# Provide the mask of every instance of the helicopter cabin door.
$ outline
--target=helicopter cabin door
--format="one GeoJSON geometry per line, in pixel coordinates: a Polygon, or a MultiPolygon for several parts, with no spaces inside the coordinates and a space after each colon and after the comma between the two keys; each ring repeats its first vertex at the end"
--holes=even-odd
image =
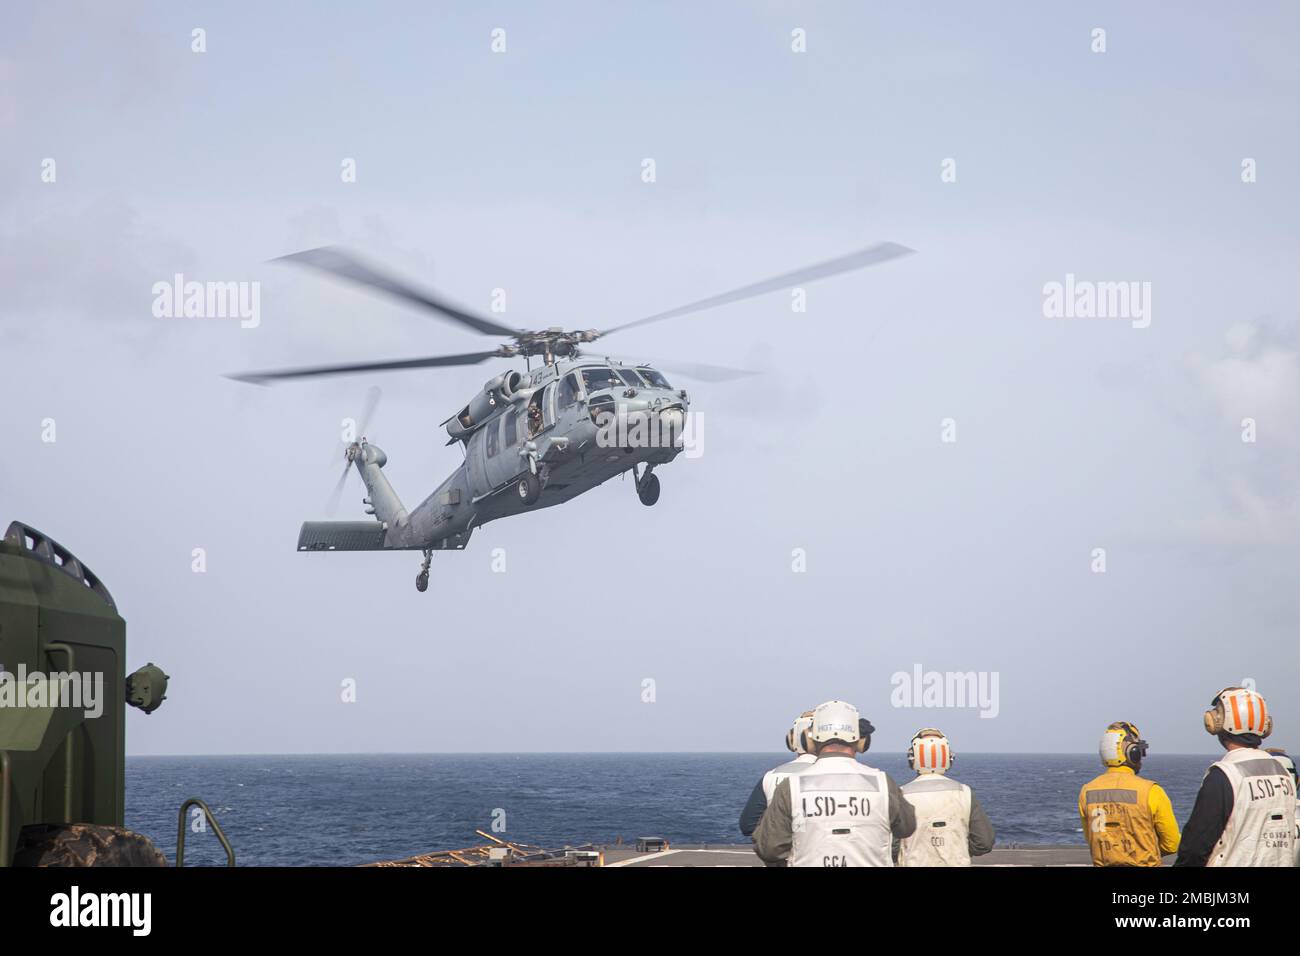
{"type": "MultiPolygon", "coordinates": [[[[466,466],[471,496],[478,496],[487,493],[491,488],[486,476],[485,463],[485,454],[484,429],[480,429],[471,435],[466,447],[466,466]]],[[[495,421],[490,427],[495,427],[495,421]]]]}
{"type": "Polygon", "coordinates": [[[484,428],[486,478],[490,487],[495,488],[517,476],[521,470],[520,441],[523,424],[515,407],[510,407],[497,420],[489,422],[484,428]]]}
{"type": "Polygon", "coordinates": [[[552,382],[545,387],[541,401],[544,428],[553,428],[557,421],[556,396],[557,384],[552,382]]]}
{"type": "Polygon", "coordinates": [[[555,432],[556,436],[565,436],[572,430],[577,421],[580,410],[578,403],[581,395],[577,374],[572,372],[551,386],[555,389],[552,407],[557,426],[555,432]]]}

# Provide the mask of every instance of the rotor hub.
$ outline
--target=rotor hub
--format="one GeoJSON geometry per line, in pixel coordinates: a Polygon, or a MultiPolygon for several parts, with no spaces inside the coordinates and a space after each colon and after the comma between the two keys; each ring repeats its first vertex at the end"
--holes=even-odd
{"type": "Polygon", "coordinates": [[[541,356],[549,361],[556,358],[577,356],[579,345],[595,341],[601,335],[596,329],[568,331],[557,327],[538,331],[522,330],[516,334],[514,344],[502,346],[499,353],[504,357],[529,356],[541,356]]]}

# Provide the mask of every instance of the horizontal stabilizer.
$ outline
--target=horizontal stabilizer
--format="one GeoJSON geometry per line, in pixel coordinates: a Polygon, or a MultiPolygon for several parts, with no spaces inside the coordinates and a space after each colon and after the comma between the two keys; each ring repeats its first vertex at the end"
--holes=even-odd
{"type": "Polygon", "coordinates": [[[373,551],[386,550],[384,526],[375,521],[315,522],[303,522],[298,541],[298,551],[373,551]]]}

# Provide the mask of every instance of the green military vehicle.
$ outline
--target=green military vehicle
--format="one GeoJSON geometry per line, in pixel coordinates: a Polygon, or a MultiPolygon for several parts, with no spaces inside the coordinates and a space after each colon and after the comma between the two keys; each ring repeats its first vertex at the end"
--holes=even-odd
{"type": "MultiPolygon", "coordinates": [[[[152,663],[126,675],[125,623],[105,585],[71,552],[29,526],[14,521],[0,541],[0,866],[166,866],[165,858],[147,837],[124,829],[125,775],[125,709],[128,704],[151,714],[165,699],[168,677],[152,663]]],[[[233,865],[233,853],[205,804],[192,798],[181,809],[182,825],[186,808],[197,806],[208,816],[233,865]]],[[[178,863],[183,861],[184,825],[178,835],[178,863]]]]}

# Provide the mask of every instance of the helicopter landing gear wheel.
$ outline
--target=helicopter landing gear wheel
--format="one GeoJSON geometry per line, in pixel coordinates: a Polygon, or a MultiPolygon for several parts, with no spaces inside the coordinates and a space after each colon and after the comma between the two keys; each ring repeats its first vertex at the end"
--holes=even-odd
{"type": "Polygon", "coordinates": [[[416,587],[418,592],[423,593],[427,590],[429,579],[429,570],[431,562],[432,550],[427,550],[423,552],[424,556],[420,571],[417,575],[416,580],[416,587]]]}
{"type": "Polygon", "coordinates": [[[638,497],[643,505],[652,506],[658,501],[660,493],[660,483],[657,475],[647,472],[637,483],[636,488],[638,497]]]}
{"type": "Polygon", "coordinates": [[[536,502],[540,496],[542,488],[540,477],[530,472],[523,475],[517,483],[517,492],[520,502],[525,506],[530,506],[536,502]]]}

